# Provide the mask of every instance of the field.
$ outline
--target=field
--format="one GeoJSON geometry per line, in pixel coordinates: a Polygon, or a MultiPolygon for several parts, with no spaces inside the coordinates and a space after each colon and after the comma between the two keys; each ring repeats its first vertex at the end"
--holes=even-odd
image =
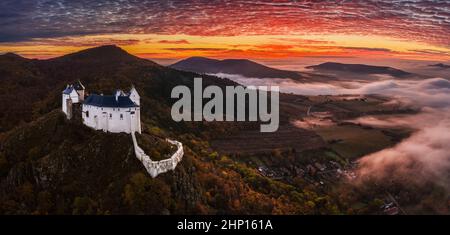
{"type": "Polygon", "coordinates": [[[356,125],[341,125],[339,126],[336,125],[332,126],[325,126],[314,129],[316,133],[320,135],[325,141],[329,143],[329,147],[336,151],[339,155],[350,159],[354,159],[370,153],[378,151],[395,144],[390,137],[383,133],[381,130],[364,128],[356,125]]]}
{"type": "Polygon", "coordinates": [[[247,153],[245,154],[253,153],[270,152],[274,150],[287,150],[294,149],[298,151],[323,147],[325,144],[322,139],[322,138],[312,131],[295,127],[290,125],[285,125],[280,127],[277,132],[269,133],[262,133],[257,130],[248,130],[240,132],[238,134],[214,140],[212,143],[213,148],[217,149],[220,153],[247,153]]]}
{"type": "Polygon", "coordinates": [[[350,159],[355,159],[364,155],[392,146],[408,134],[398,130],[392,130],[365,126],[349,123],[349,120],[369,114],[381,115],[412,112],[408,109],[401,109],[397,105],[389,103],[389,98],[371,95],[367,96],[353,95],[327,96],[302,96],[283,94],[280,98],[280,119],[281,125],[278,131],[273,133],[260,133],[259,129],[245,130],[212,140],[212,148],[221,153],[232,153],[247,154],[270,153],[274,150],[284,151],[291,150],[298,152],[323,148],[329,148],[342,157],[350,159]]]}

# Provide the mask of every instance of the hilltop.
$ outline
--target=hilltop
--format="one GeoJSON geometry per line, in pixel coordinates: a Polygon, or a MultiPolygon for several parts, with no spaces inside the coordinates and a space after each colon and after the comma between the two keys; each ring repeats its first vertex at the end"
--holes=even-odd
{"type": "MultiPolygon", "coordinates": [[[[24,126],[7,134],[1,146],[0,156],[2,157],[0,189],[0,210],[1,214],[8,213],[30,214],[37,213],[79,214],[140,213],[161,214],[183,210],[174,205],[178,204],[183,205],[187,202],[192,201],[185,212],[195,212],[194,205],[202,199],[201,191],[195,177],[190,169],[192,165],[192,156],[187,155],[183,165],[179,167],[171,174],[165,174],[155,179],[150,179],[140,163],[135,157],[130,135],[124,134],[107,134],[93,130],[76,121],[68,121],[63,114],[55,110],[24,126]]],[[[154,153],[163,152],[165,148],[160,141],[152,141],[150,150],[154,153]]]]}
{"type": "MultiPolygon", "coordinates": [[[[10,54],[0,55],[0,107],[4,112],[0,112],[0,132],[6,131],[21,123],[28,122],[39,116],[59,107],[61,89],[68,84],[81,79],[84,84],[90,87],[91,92],[108,94],[118,88],[126,89],[133,84],[147,91],[143,102],[153,102],[157,100],[156,104],[151,106],[154,112],[161,102],[167,104],[171,103],[170,94],[172,87],[183,84],[188,86],[192,86],[193,73],[182,72],[161,66],[152,61],[136,57],[116,46],[101,46],[46,60],[34,60],[21,57],[10,60],[10,54]]],[[[211,77],[205,83],[223,84],[234,84],[232,81],[211,77]]]]}
{"type": "Polygon", "coordinates": [[[386,66],[377,66],[361,64],[348,64],[332,62],[328,62],[317,65],[305,67],[317,71],[330,71],[341,72],[361,74],[361,75],[368,74],[383,74],[390,75],[394,77],[403,77],[413,75],[409,73],[401,70],[386,66]]]}
{"type": "Polygon", "coordinates": [[[299,72],[284,70],[277,69],[266,66],[247,59],[228,59],[220,60],[212,59],[204,57],[190,57],[169,66],[170,67],[176,69],[185,71],[189,71],[199,73],[206,73],[215,74],[219,73],[232,74],[236,74],[241,75],[246,77],[259,78],[284,78],[299,79],[302,77],[299,72]]]}
{"type": "Polygon", "coordinates": [[[439,63],[435,64],[428,65],[431,67],[435,67],[443,69],[447,69],[450,68],[450,65],[442,63],[439,63]]]}

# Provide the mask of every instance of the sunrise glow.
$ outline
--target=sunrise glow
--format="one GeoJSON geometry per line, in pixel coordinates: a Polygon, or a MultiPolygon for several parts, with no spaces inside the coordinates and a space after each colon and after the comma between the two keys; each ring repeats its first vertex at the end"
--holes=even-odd
{"type": "Polygon", "coordinates": [[[6,18],[21,26],[16,28],[6,24],[0,25],[0,53],[13,52],[29,58],[50,58],[98,45],[115,44],[140,57],[151,59],[170,59],[174,60],[192,56],[203,56],[217,58],[234,58],[267,59],[315,57],[394,58],[400,59],[445,61],[450,59],[450,49],[448,42],[450,29],[448,16],[444,4],[439,1],[407,3],[392,3],[388,1],[382,3],[351,3],[334,5],[325,3],[315,3],[307,2],[293,3],[285,1],[252,3],[240,1],[224,2],[218,5],[179,2],[141,3],[130,3],[126,1],[120,4],[106,3],[79,5],[70,2],[44,3],[39,1],[29,6],[26,11],[16,12],[13,4],[5,3],[6,18]],[[89,11],[90,7],[97,11],[89,11]]]}

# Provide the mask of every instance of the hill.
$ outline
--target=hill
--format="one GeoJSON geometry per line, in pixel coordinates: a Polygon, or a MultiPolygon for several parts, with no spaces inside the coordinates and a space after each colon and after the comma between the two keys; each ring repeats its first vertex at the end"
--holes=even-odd
{"type": "Polygon", "coordinates": [[[428,66],[433,67],[435,67],[443,69],[447,69],[450,68],[450,65],[445,64],[441,63],[436,63],[438,64],[432,64],[428,66]]]}
{"type": "Polygon", "coordinates": [[[234,74],[238,74],[246,77],[263,78],[286,78],[299,79],[302,77],[299,72],[283,70],[273,68],[245,59],[232,59],[218,60],[202,57],[190,57],[169,66],[170,67],[176,69],[185,71],[189,71],[203,74],[206,73],[215,74],[219,73],[234,74]]]}
{"type": "MultiPolygon", "coordinates": [[[[60,94],[64,86],[77,80],[82,80],[84,84],[88,86],[90,91],[108,94],[119,87],[125,89],[132,84],[147,89],[149,96],[159,100],[164,99],[164,103],[171,103],[170,94],[172,87],[182,84],[191,86],[194,74],[177,71],[159,65],[151,61],[133,56],[117,46],[104,46],[85,50],[48,60],[33,60],[20,57],[10,54],[0,55],[0,110],[0,133],[9,130],[13,127],[32,120],[39,116],[59,107],[60,94]]],[[[230,81],[212,77],[205,79],[205,86],[209,83],[220,84],[235,84],[230,81]]]]}
{"type": "MultiPolygon", "coordinates": [[[[1,79],[0,84],[0,98],[3,111],[1,116],[0,147],[0,214],[199,214],[271,214],[336,213],[337,208],[332,199],[319,189],[301,182],[291,183],[272,179],[259,174],[255,167],[216,152],[210,146],[211,139],[218,136],[225,136],[247,127],[233,123],[195,122],[174,122],[170,115],[170,106],[175,101],[170,98],[171,89],[178,84],[193,87],[193,78],[200,74],[180,71],[161,66],[151,61],[135,57],[115,46],[95,48],[48,60],[11,59],[0,56],[1,79]],[[183,159],[175,170],[152,179],[134,155],[130,136],[123,134],[109,134],[91,130],[75,120],[67,121],[60,111],[61,92],[65,85],[80,79],[90,92],[110,93],[117,88],[127,89],[133,83],[141,96],[141,113],[144,147],[153,156],[163,156],[168,148],[153,136],[170,137],[183,143],[185,151],[183,159]]],[[[228,80],[204,75],[204,85],[214,84],[221,87],[236,84],[228,80]]],[[[289,157],[283,160],[283,166],[291,165],[300,158],[289,157]]]]}
{"type": "Polygon", "coordinates": [[[391,67],[383,66],[376,66],[361,64],[348,64],[332,62],[328,62],[317,65],[305,67],[317,71],[330,71],[341,72],[361,74],[385,74],[390,75],[394,77],[402,77],[412,75],[410,73],[397,69],[391,67]]]}
{"type": "MultiPolygon", "coordinates": [[[[136,160],[130,136],[126,134],[107,134],[95,131],[75,121],[68,121],[63,114],[55,110],[28,124],[23,127],[8,134],[1,146],[2,150],[0,154],[2,158],[0,192],[1,203],[0,204],[0,213],[37,214],[55,213],[62,214],[119,214],[136,213],[159,214],[169,213],[169,208],[173,212],[194,212],[187,209],[183,211],[174,205],[192,201],[190,208],[194,208],[195,203],[202,199],[201,191],[195,177],[190,169],[192,166],[191,157],[188,153],[183,164],[172,174],[166,174],[155,179],[150,179],[147,175],[140,162],[136,160]]],[[[161,151],[164,147],[155,147],[154,151],[161,151]]]]}

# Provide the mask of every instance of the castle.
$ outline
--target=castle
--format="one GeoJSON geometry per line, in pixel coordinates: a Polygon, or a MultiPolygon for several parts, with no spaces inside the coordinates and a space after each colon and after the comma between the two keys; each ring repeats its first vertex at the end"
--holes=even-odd
{"type": "Polygon", "coordinates": [[[67,86],[62,95],[62,109],[68,119],[71,119],[73,114],[73,104],[82,103],[82,119],[84,124],[97,130],[102,130],[106,132],[118,133],[122,132],[129,133],[136,132],[141,133],[140,112],[140,97],[136,89],[133,86],[128,94],[120,90],[115,91],[114,95],[103,95],[91,94],[84,100],[85,88],[79,80],[75,84],[67,86]]]}
{"type": "Polygon", "coordinates": [[[76,83],[66,86],[62,93],[62,110],[68,119],[72,118],[74,114],[73,110],[81,104],[81,115],[84,125],[88,126],[96,130],[101,130],[105,132],[119,133],[123,132],[131,134],[136,157],[141,161],[149,174],[153,177],[170,170],[174,170],[177,165],[181,160],[184,154],[183,147],[181,143],[177,141],[166,139],[169,143],[177,146],[177,150],[170,158],[159,161],[154,161],[138,146],[135,134],[135,132],[141,133],[140,104],[140,97],[136,89],[132,87],[128,94],[120,90],[116,90],[113,95],[105,95],[91,94],[85,98],[85,88],[79,80],[76,83]]]}

